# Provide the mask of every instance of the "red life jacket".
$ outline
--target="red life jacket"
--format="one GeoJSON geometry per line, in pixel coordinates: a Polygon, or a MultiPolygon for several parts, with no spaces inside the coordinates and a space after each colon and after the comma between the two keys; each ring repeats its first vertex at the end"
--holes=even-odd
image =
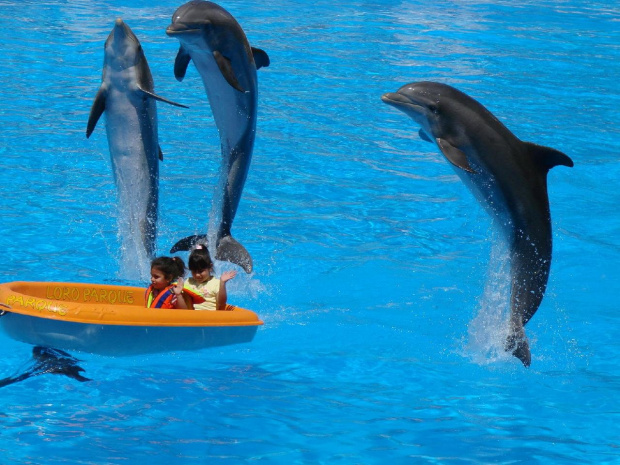
{"type": "Polygon", "coordinates": [[[199,304],[205,302],[205,298],[201,295],[194,292],[186,287],[184,287],[183,292],[189,296],[193,304],[199,304]]]}
{"type": "Polygon", "coordinates": [[[173,289],[176,285],[171,285],[160,291],[158,295],[153,299],[150,305],[148,305],[149,299],[153,291],[153,287],[151,284],[147,289],[145,293],[145,303],[148,308],[158,308],[171,309],[175,308],[173,301],[177,298],[176,294],[174,293],[173,289]]]}

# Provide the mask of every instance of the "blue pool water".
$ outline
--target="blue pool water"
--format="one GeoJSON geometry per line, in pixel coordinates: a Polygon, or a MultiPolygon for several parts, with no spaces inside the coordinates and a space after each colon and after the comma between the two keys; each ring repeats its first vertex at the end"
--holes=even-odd
{"type": "MultiPolygon", "coordinates": [[[[76,353],[92,382],[82,383],[52,374],[2,388],[0,406],[0,452],[4,464],[242,463],[293,464],[479,464],[620,463],[620,351],[616,296],[620,288],[619,214],[620,9],[615,2],[566,0],[562,1],[340,1],[336,0],[251,2],[246,0],[222,3],[242,24],[252,44],[269,52],[272,66],[259,70],[259,117],[254,157],[233,232],[254,257],[255,271],[229,283],[229,301],[256,311],[265,322],[252,343],[197,352],[118,358],[76,353]],[[534,358],[530,370],[498,349],[506,277],[497,260],[489,219],[435,147],[420,140],[414,122],[379,100],[381,95],[416,80],[434,80],[454,85],[483,103],[520,138],[559,149],[574,159],[575,168],[556,167],[548,174],[555,252],[548,289],[541,307],[527,327],[534,358]]],[[[172,68],[179,42],[164,35],[173,11],[181,4],[169,1],[0,1],[3,58],[0,68],[0,203],[2,264],[0,280],[67,281],[136,284],[121,273],[115,194],[103,122],[88,141],[85,137],[86,122],[101,76],[103,45],[116,17],[122,17],[141,40],[160,95],[192,107],[188,110],[158,104],[160,141],[165,158],[161,168],[159,252],[164,253],[180,237],[204,231],[219,167],[219,140],[198,74],[192,64],[183,83],[175,81],[172,68]]],[[[29,363],[31,347],[1,335],[0,377],[10,376],[29,363]]]]}

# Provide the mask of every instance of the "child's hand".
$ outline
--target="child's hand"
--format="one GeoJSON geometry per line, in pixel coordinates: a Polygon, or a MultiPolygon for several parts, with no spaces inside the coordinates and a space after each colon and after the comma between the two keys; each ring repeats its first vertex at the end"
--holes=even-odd
{"type": "Polygon", "coordinates": [[[177,282],[177,283],[174,288],[173,291],[176,295],[180,295],[182,293],[184,286],[184,279],[181,277],[180,277],[177,282]]]}
{"type": "Polygon", "coordinates": [[[232,279],[236,276],[236,271],[232,270],[234,271],[229,271],[222,273],[220,279],[222,283],[226,283],[228,281],[232,279]]]}

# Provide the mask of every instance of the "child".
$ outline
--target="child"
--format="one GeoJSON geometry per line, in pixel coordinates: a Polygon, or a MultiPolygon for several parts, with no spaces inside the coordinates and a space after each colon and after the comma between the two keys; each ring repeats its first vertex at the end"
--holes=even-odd
{"type": "Polygon", "coordinates": [[[182,260],[178,257],[158,257],[151,262],[151,285],[146,289],[145,297],[146,307],[150,308],[181,309],[186,309],[191,308],[191,303],[183,294],[185,266],[182,260]]]}
{"type": "Polygon", "coordinates": [[[213,264],[206,246],[199,244],[190,255],[188,261],[188,266],[192,274],[192,278],[190,278],[185,282],[184,291],[192,299],[195,310],[226,310],[227,297],[226,286],[226,282],[235,277],[237,272],[231,271],[223,273],[219,279],[212,277],[213,264]]]}

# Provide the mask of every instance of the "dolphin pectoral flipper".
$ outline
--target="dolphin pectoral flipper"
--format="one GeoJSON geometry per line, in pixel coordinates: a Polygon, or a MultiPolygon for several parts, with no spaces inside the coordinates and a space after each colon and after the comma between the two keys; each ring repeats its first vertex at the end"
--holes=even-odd
{"type": "Polygon", "coordinates": [[[574,166],[572,159],[562,152],[552,148],[528,142],[524,142],[526,148],[532,159],[539,163],[544,168],[548,170],[559,165],[570,167],[574,166]]]}
{"type": "Polygon", "coordinates": [[[450,143],[446,140],[441,138],[436,138],[436,142],[438,146],[446,158],[454,165],[466,171],[472,173],[476,173],[471,167],[464,152],[450,143]]]}
{"type": "Polygon", "coordinates": [[[197,244],[200,243],[207,244],[207,235],[192,235],[180,240],[176,243],[173,246],[170,250],[170,253],[175,253],[179,251],[188,251],[197,244]]]}
{"type": "Polygon", "coordinates": [[[251,47],[252,53],[254,58],[255,64],[257,70],[263,67],[268,67],[270,64],[270,58],[264,50],[253,47],[251,47]]]}
{"type": "Polygon", "coordinates": [[[245,93],[245,90],[241,86],[238,81],[236,77],[230,60],[220,53],[219,51],[215,50],[213,53],[214,58],[219,68],[222,75],[231,86],[235,89],[241,92],[245,93]]]}
{"type": "Polygon", "coordinates": [[[159,96],[153,93],[148,91],[141,88],[138,88],[139,91],[146,96],[150,98],[179,107],[185,108],[189,108],[188,106],[174,102],[159,96]]]}
{"type": "Polygon", "coordinates": [[[433,141],[431,139],[423,129],[420,129],[418,134],[421,139],[427,142],[433,143],[433,141]]]}
{"type": "Polygon", "coordinates": [[[181,46],[178,52],[175,60],[174,69],[174,73],[175,77],[178,81],[182,81],[184,78],[189,64],[191,60],[190,54],[181,46]]]}
{"type": "Polygon", "coordinates": [[[245,248],[231,236],[225,236],[220,239],[217,248],[215,258],[222,261],[227,261],[236,264],[243,268],[246,273],[251,273],[253,268],[252,258],[245,248]]]}
{"type": "Polygon", "coordinates": [[[104,86],[101,86],[98,91],[92,105],[87,125],[86,136],[88,139],[94,130],[97,123],[99,119],[105,110],[106,90],[104,86]]]}

